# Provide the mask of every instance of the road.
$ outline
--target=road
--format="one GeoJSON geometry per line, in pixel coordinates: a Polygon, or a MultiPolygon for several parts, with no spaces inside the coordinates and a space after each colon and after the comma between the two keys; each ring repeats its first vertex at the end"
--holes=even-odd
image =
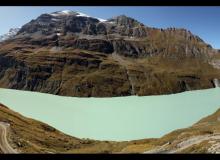
{"type": "MultiPolygon", "coordinates": [[[[176,149],[174,149],[169,152],[170,153],[177,153],[181,151],[194,145],[199,144],[204,141],[209,140],[207,141],[214,140],[218,140],[220,139],[220,135],[216,134],[218,135],[213,134],[215,135],[206,135],[196,136],[188,139],[182,142],[177,145],[179,147],[176,149]]],[[[215,148],[217,149],[215,150],[219,152],[218,149],[219,151],[219,148],[215,148]]]]}
{"type": "Polygon", "coordinates": [[[9,125],[9,124],[4,122],[0,122],[0,149],[2,152],[7,154],[8,153],[19,153],[14,149],[12,148],[8,142],[7,137],[7,133],[9,125]]]}
{"type": "Polygon", "coordinates": [[[193,137],[183,141],[177,144],[177,148],[171,149],[166,148],[169,147],[169,143],[167,143],[161,146],[151,150],[144,152],[145,153],[178,153],[185,149],[197,144],[201,144],[199,143],[203,142],[207,140],[216,143],[212,145],[208,150],[209,153],[220,153],[220,145],[219,141],[220,139],[220,135],[218,134],[215,134],[211,135],[202,135],[193,137]],[[216,140],[218,141],[213,141],[216,140]]]}

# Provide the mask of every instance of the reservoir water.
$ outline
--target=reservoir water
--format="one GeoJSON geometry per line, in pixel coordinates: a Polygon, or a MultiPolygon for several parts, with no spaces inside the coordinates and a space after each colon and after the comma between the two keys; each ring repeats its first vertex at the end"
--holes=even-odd
{"type": "Polygon", "coordinates": [[[214,88],[205,90],[189,91],[177,94],[153,96],[144,96],[142,97],[134,96],[107,98],[86,98],[66,97],[34,92],[14,90],[10,89],[0,89],[0,103],[4,104],[13,110],[27,117],[39,120],[52,126],[67,134],[80,138],[87,138],[99,140],[112,140],[117,141],[132,140],[148,138],[158,138],[176,129],[188,127],[190,126],[202,118],[215,112],[220,106],[220,88],[214,88]]]}

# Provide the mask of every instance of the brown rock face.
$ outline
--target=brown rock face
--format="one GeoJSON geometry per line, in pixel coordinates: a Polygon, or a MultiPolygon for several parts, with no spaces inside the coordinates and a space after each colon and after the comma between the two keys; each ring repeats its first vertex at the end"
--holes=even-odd
{"type": "Polygon", "coordinates": [[[95,18],[78,16],[75,11],[70,14],[64,15],[60,15],[56,13],[42,15],[36,19],[24,25],[14,37],[0,43],[0,87],[43,92],[67,96],[94,97],[104,97],[138,95],[150,95],[175,93],[190,90],[214,87],[212,81],[215,78],[220,79],[220,71],[212,66],[209,62],[216,51],[199,38],[188,31],[183,29],[167,28],[169,29],[158,29],[147,27],[135,20],[125,16],[121,16],[102,22],[95,18]]]}

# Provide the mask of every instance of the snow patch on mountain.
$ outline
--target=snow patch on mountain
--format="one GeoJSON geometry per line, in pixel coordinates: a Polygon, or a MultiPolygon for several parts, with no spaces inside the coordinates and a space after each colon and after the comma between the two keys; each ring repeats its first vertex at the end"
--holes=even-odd
{"type": "Polygon", "coordinates": [[[8,33],[1,35],[0,36],[0,42],[1,42],[14,37],[20,29],[21,28],[11,28],[8,33]]]}
{"type": "MultiPolygon", "coordinates": [[[[95,17],[92,17],[86,14],[79,12],[72,11],[68,10],[62,10],[64,11],[60,11],[49,14],[55,17],[58,16],[73,15],[77,16],[78,17],[85,17],[98,19],[100,22],[103,22],[107,20],[95,17]]],[[[53,20],[55,21],[54,18],[53,20]]]]}
{"type": "Polygon", "coordinates": [[[78,14],[75,16],[88,17],[92,17],[90,16],[89,16],[86,14],[79,12],[75,12],[78,14]]]}
{"type": "Polygon", "coordinates": [[[64,11],[60,11],[64,14],[71,14],[73,12],[69,10],[62,10],[64,11]]]}
{"type": "Polygon", "coordinates": [[[107,20],[99,18],[97,18],[100,22],[104,22],[107,21],[107,20]]]}
{"type": "Polygon", "coordinates": [[[64,11],[59,11],[51,13],[50,15],[54,16],[58,16],[67,15],[75,14],[77,13],[69,10],[62,10],[64,11]]]}
{"type": "Polygon", "coordinates": [[[97,19],[102,22],[107,21],[105,20],[100,18],[94,17],[92,17],[86,14],[79,12],[78,11],[76,16],[89,17],[97,19]]]}

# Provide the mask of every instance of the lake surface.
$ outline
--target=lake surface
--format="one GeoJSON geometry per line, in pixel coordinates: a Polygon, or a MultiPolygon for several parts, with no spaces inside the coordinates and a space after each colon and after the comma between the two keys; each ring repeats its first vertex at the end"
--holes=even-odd
{"type": "Polygon", "coordinates": [[[87,98],[65,97],[41,93],[8,89],[0,89],[0,102],[6,105],[13,110],[20,113],[25,116],[42,121],[54,127],[67,134],[81,138],[87,138],[99,140],[112,140],[116,141],[133,140],[147,138],[158,138],[176,129],[188,127],[204,117],[215,112],[220,106],[220,88],[210,89],[184,92],[178,94],[154,96],[145,96],[141,97],[133,96],[109,98],[87,98]]]}

